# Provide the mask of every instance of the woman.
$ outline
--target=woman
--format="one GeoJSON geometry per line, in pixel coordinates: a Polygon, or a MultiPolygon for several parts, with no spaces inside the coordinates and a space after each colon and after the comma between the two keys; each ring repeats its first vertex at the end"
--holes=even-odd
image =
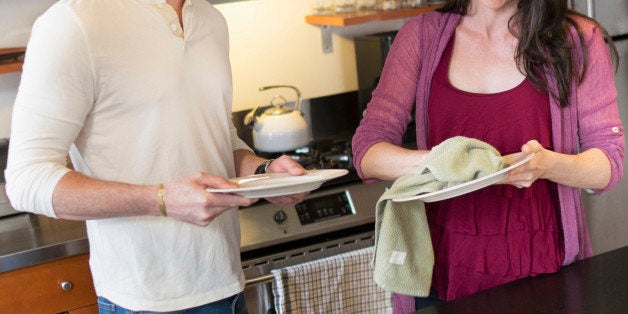
{"type": "MultiPolygon", "coordinates": [[[[621,180],[624,148],[623,127],[618,117],[612,60],[617,54],[604,29],[594,21],[567,9],[567,0],[450,0],[439,11],[419,15],[401,28],[389,53],[380,80],[353,140],[356,169],[365,181],[393,180],[414,170],[431,148],[449,138],[459,135],[479,139],[493,145],[511,163],[525,155],[535,153],[531,161],[512,171],[500,183],[459,197],[428,204],[426,208],[435,255],[435,263],[432,283],[433,293],[439,300],[450,300],[524,277],[557,271],[563,265],[590,256],[592,252],[578,188],[592,189],[599,194],[609,190],[621,180]],[[414,110],[418,151],[401,148],[401,140],[414,110]]],[[[409,308],[407,298],[396,296],[395,312],[414,310],[414,301],[409,308]]],[[[427,300],[417,299],[417,308],[427,300]]]]}

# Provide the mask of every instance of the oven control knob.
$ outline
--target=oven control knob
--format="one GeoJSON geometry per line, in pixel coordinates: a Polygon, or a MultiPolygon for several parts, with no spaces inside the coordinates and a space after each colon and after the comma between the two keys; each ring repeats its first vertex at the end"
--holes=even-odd
{"type": "Polygon", "coordinates": [[[280,210],[276,212],[273,218],[276,223],[280,224],[284,223],[287,218],[287,217],[286,213],[282,210],[280,210]]]}

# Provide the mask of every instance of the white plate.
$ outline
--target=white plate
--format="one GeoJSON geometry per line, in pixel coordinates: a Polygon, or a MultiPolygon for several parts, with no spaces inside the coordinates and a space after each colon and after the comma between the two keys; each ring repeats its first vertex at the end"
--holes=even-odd
{"type": "Polygon", "coordinates": [[[401,202],[415,200],[420,200],[424,202],[433,202],[451,198],[471,192],[493,184],[506,177],[508,172],[528,162],[535,154],[530,154],[523,159],[501,170],[486,176],[470,181],[451,187],[428,193],[393,199],[394,202],[401,202]]]}
{"type": "Polygon", "coordinates": [[[227,189],[206,189],[206,191],[213,193],[231,193],[240,195],[247,198],[261,198],[292,194],[311,191],[320,187],[324,182],[347,174],[349,172],[344,169],[327,169],[323,170],[309,170],[306,174],[299,176],[295,176],[285,173],[271,173],[234,178],[230,180],[239,184],[239,188],[227,189]]]}

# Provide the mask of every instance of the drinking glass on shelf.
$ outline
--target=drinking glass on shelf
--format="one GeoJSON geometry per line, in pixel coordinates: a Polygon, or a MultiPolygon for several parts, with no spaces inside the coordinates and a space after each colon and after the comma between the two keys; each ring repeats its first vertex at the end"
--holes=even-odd
{"type": "Polygon", "coordinates": [[[335,3],[335,9],[336,13],[351,13],[356,11],[357,9],[357,5],[356,0],[335,0],[334,5],[335,3]]]}
{"type": "Polygon", "coordinates": [[[401,5],[401,0],[383,0],[382,2],[381,0],[381,5],[380,9],[386,11],[388,11],[400,9],[401,5]]]}
{"type": "Polygon", "coordinates": [[[335,13],[334,2],[334,0],[313,0],[312,5],[312,13],[315,15],[330,15],[335,13]]]}
{"type": "Polygon", "coordinates": [[[425,0],[402,0],[401,7],[404,8],[417,8],[421,7],[425,5],[425,0]]]}
{"type": "Polygon", "coordinates": [[[358,10],[363,11],[373,11],[377,9],[379,7],[377,6],[378,0],[357,0],[358,10]]]}

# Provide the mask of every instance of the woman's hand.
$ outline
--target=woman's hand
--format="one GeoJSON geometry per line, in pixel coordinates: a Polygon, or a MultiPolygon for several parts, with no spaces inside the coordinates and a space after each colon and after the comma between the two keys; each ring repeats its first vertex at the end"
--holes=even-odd
{"type": "MultiPolygon", "coordinates": [[[[268,167],[268,173],[288,173],[295,176],[306,174],[306,170],[298,163],[293,160],[287,155],[284,155],[272,161],[268,167]]],[[[277,204],[281,206],[292,206],[302,201],[303,201],[304,197],[310,193],[308,192],[265,198],[270,202],[277,204]]]]}
{"type": "Polygon", "coordinates": [[[520,188],[528,187],[537,180],[545,178],[547,172],[551,164],[550,160],[553,158],[554,152],[546,149],[535,140],[531,140],[522,146],[522,150],[520,153],[516,153],[504,156],[504,162],[507,166],[513,164],[522,159],[526,156],[533,153],[535,154],[530,161],[508,172],[508,176],[497,183],[500,184],[510,184],[520,188]]]}
{"type": "Polygon", "coordinates": [[[204,189],[208,188],[218,189],[237,188],[237,184],[224,178],[202,172],[199,172],[179,179],[175,181],[164,184],[163,191],[163,198],[167,215],[171,218],[201,226],[206,226],[213,220],[225,211],[237,206],[248,206],[256,202],[259,199],[249,199],[235,194],[223,193],[209,193],[204,189]]]}
{"type": "Polygon", "coordinates": [[[528,162],[510,171],[507,177],[500,181],[499,184],[511,184],[518,187],[528,187],[534,182],[539,179],[546,179],[556,183],[572,187],[592,189],[602,189],[607,186],[611,176],[611,168],[609,159],[603,151],[597,148],[591,148],[576,155],[564,154],[558,153],[544,148],[535,140],[531,140],[522,146],[521,153],[517,153],[505,156],[503,161],[507,164],[511,164],[521,159],[525,155],[535,153],[534,157],[528,162]]]}

